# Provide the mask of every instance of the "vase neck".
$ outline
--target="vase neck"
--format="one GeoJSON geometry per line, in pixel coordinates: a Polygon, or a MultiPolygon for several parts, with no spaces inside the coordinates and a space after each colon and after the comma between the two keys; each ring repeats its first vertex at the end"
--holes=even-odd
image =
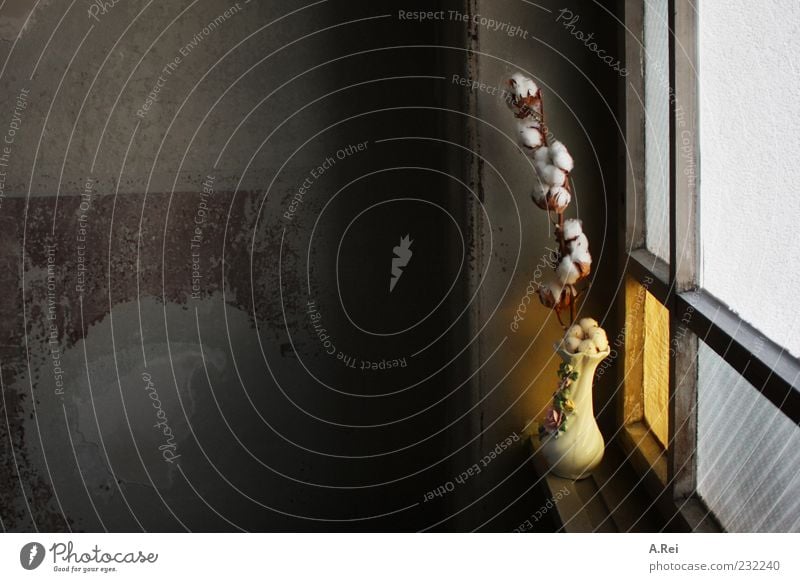
{"type": "Polygon", "coordinates": [[[592,391],[594,375],[597,367],[603,358],[586,356],[581,354],[574,354],[567,358],[561,355],[565,362],[571,365],[578,374],[578,378],[571,384],[570,389],[572,395],[572,399],[575,403],[576,407],[580,409],[585,407],[592,408],[592,391]]]}

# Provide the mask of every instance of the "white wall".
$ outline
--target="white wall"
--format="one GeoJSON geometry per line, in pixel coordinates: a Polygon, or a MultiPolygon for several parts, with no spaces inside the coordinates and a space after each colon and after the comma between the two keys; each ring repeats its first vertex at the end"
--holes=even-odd
{"type": "Polygon", "coordinates": [[[798,321],[796,296],[800,280],[797,258],[800,253],[800,237],[797,232],[800,207],[797,185],[800,181],[800,119],[798,115],[800,80],[798,65],[786,56],[800,54],[800,4],[795,0],[772,0],[757,3],[746,0],[723,2],[704,2],[700,8],[699,67],[701,93],[700,138],[701,172],[700,200],[703,285],[766,335],[786,348],[796,356],[800,355],[800,336],[792,329],[798,321]]]}

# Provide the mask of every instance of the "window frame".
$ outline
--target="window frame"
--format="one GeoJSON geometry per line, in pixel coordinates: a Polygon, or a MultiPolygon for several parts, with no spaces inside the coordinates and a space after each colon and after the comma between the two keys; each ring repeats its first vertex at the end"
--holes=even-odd
{"type": "MultiPolygon", "coordinates": [[[[622,92],[625,134],[625,155],[620,156],[626,187],[619,218],[625,226],[625,235],[620,242],[620,279],[633,278],[670,311],[669,400],[669,446],[665,452],[644,423],[626,424],[625,397],[618,398],[618,421],[621,447],[656,499],[662,511],[691,531],[718,528],[708,520],[709,512],[697,495],[696,460],[697,410],[697,355],[699,338],[796,424],[800,424],[800,361],[735,314],[724,303],[700,287],[698,276],[700,268],[698,202],[700,182],[699,119],[697,71],[698,45],[698,18],[696,5],[685,0],[668,0],[669,52],[669,86],[672,90],[669,112],[669,265],[646,249],[645,202],[644,19],[645,3],[624,2],[625,33],[624,48],[630,74],[621,81],[625,86],[622,92]],[[690,155],[681,155],[679,148],[688,136],[692,146],[690,155]],[[684,172],[693,172],[694,179],[688,179],[684,172]]],[[[625,325],[626,293],[617,299],[620,329],[625,325]]],[[[618,368],[618,385],[624,389],[627,364],[618,368]]]]}

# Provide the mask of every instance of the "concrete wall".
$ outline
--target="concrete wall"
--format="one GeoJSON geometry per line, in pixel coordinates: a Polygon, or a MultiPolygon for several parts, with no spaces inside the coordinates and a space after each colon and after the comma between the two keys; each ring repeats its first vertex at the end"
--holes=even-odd
{"type": "MultiPolygon", "coordinates": [[[[547,239],[545,218],[528,203],[529,170],[512,145],[513,120],[497,100],[471,95],[452,76],[499,82],[519,64],[559,95],[547,100],[553,126],[576,154],[580,217],[586,217],[599,277],[586,309],[601,320],[614,290],[605,281],[615,234],[605,218],[612,215],[614,176],[603,173],[614,157],[615,134],[602,98],[613,101],[613,75],[545,13],[515,2],[489,8],[442,1],[448,20],[422,23],[400,18],[401,2],[327,2],[307,8],[284,2],[120,2],[103,12],[80,0],[71,8],[56,2],[7,2],[0,12],[2,79],[0,131],[14,130],[0,201],[0,281],[6,297],[0,312],[3,409],[11,437],[2,434],[0,516],[9,530],[285,530],[510,529],[543,504],[518,442],[491,456],[543,402],[555,370],[548,347],[558,332],[543,310],[533,312],[516,335],[507,328],[547,239]],[[550,40],[551,47],[532,39],[523,43],[448,16],[494,11],[550,40]],[[415,253],[394,291],[388,288],[393,247],[408,233],[415,253]],[[468,154],[472,147],[498,167],[512,191],[468,154]],[[477,219],[480,199],[492,220],[492,251],[488,228],[477,219]],[[484,466],[480,477],[455,480],[473,465],[484,466]],[[478,367],[504,337],[505,345],[479,372],[478,367]],[[553,47],[570,55],[577,66],[562,63],[553,47]]],[[[586,3],[586,18],[608,18],[586,3]]]]}

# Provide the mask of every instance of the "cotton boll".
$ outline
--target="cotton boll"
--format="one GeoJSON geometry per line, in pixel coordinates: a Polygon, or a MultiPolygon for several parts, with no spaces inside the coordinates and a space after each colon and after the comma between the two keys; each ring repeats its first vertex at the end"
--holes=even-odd
{"type": "MultiPolygon", "coordinates": [[[[547,172],[547,168],[550,167],[546,162],[535,161],[534,163],[536,171],[536,173],[539,178],[541,182],[547,185],[548,190],[551,184],[544,178],[547,172]]],[[[539,148],[539,150],[534,151],[538,151],[543,148],[539,148]]]]}
{"type": "Polygon", "coordinates": [[[536,95],[538,91],[537,85],[530,79],[526,77],[521,73],[516,73],[511,77],[510,84],[516,98],[519,99],[524,99],[528,97],[532,97],[536,95]]]}
{"type": "Polygon", "coordinates": [[[580,342],[578,349],[578,353],[594,354],[598,353],[597,345],[591,340],[587,339],[580,342]]]}
{"type": "Polygon", "coordinates": [[[564,339],[563,345],[565,350],[571,353],[577,353],[582,340],[578,338],[570,336],[564,339]]]}
{"type": "Polygon", "coordinates": [[[550,153],[553,163],[562,170],[569,173],[574,167],[574,160],[563,143],[556,141],[550,146],[550,153]]]}
{"type": "Polygon", "coordinates": [[[604,352],[608,350],[609,345],[606,333],[603,329],[598,327],[593,330],[590,335],[589,338],[595,345],[600,352],[604,352]]]}
{"type": "Polygon", "coordinates": [[[574,262],[584,263],[591,264],[592,261],[591,256],[587,248],[576,248],[570,252],[570,256],[574,262]]]}
{"type": "Polygon", "coordinates": [[[583,234],[581,221],[574,219],[567,219],[564,224],[563,234],[565,241],[570,241],[577,238],[582,234],[583,234]]]}
{"type": "Polygon", "coordinates": [[[585,249],[577,249],[568,256],[581,274],[581,278],[588,276],[591,270],[591,266],[592,260],[589,251],[585,249]]]}
{"type": "Polygon", "coordinates": [[[524,96],[531,97],[536,96],[539,91],[539,89],[535,82],[530,79],[526,79],[522,85],[522,89],[518,92],[524,96]]]}
{"type": "Polygon", "coordinates": [[[551,154],[552,156],[556,156],[558,154],[566,151],[566,146],[561,142],[555,139],[550,146],[551,154]]]}
{"type": "Polygon", "coordinates": [[[596,328],[599,328],[599,325],[597,321],[591,318],[584,318],[579,321],[579,324],[583,331],[584,331],[585,337],[590,337],[591,332],[596,328]]]}
{"type": "Polygon", "coordinates": [[[578,325],[573,325],[566,331],[566,337],[573,337],[581,340],[585,339],[584,333],[582,328],[578,325]]]}
{"type": "Polygon", "coordinates": [[[555,156],[553,160],[555,165],[565,172],[571,172],[574,167],[574,161],[569,153],[565,152],[565,153],[555,156]]]}
{"type": "MultiPolygon", "coordinates": [[[[572,285],[588,276],[592,271],[592,258],[588,251],[579,251],[575,254],[567,255],[562,262],[567,261],[573,266],[570,272],[578,273],[575,279],[576,280],[568,282],[572,285]]],[[[561,265],[559,265],[559,269],[562,269],[561,265]]],[[[566,273],[566,267],[564,267],[566,273]]]]}
{"type": "Polygon", "coordinates": [[[518,73],[513,74],[509,80],[509,84],[514,90],[521,89],[523,85],[527,79],[521,72],[516,72],[518,73]]]}
{"type": "Polygon", "coordinates": [[[547,194],[547,208],[561,213],[569,204],[571,200],[571,195],[568,190],[560,186],[550,188],[547,194]]]}
{"type": "Polygon", "coordinates": [[[577,282],[581,277],[581,272],[569,256],[562,259],[556,271],[556,274],[559,280],[566,285],[571,285],[577,282]]]}
{"type": "Polygon", "coordinates": [[[563,185],[566,179],[566,174],[561,170],[555,166],[549,164],[542,173],[542,179],[551,186],[559,187],[563,185]]]}
{"type": "Polygon", "coordinates": [[[530,122],[519,123],[518,131],[521,138],[522,144],[526,147],[531,149],[540,147],[543,143],[543,137],[540,129],[538,125],[530,122]]]}
{"type": "Polygon", "coordinates": [[[539,294],[540,300],[545,307],[552,308],[561,303],[562,296],[564,289],[564,285],[554,278],[549,278],[539,290],[539,294]]]}
{"type": "Polygon", "coordinates": [[[547,168],[551,165],[550,160],[549,150],[547,146],[542,146],[534,151],[534,164],[538,174],[541,176],[545,173],[547,168]]]}
{"type": "Polygon", "coordinates": [[[534,155],[534,159],[538,165],[542,165],[543,168],[550,164],[550,160],[551,160],[549,148],[545,146],[540,148],[536,151],[534,155]]]}
{"type": "Polygon", "coordinates": [[[588,239],[583,232],[574,239],[567,243],[567,248],[571,255],[572,254],[585,250],[588,251],[589,244],[588,239]]]}
{"type": "MultiPolygon", "coordinates": [[[[561,142],[555,141],[548,147],[543,147],[538,150],[535,155],[535,161],[540,173],[544,173],[546,167],[553,166],[558,169],[561,173],[566,174],[570,172],[574,166],[574,161],[567,149],[561,142]]],[[[565,176],[557,185],[561,185],[566,178],[565,176]]]]}

